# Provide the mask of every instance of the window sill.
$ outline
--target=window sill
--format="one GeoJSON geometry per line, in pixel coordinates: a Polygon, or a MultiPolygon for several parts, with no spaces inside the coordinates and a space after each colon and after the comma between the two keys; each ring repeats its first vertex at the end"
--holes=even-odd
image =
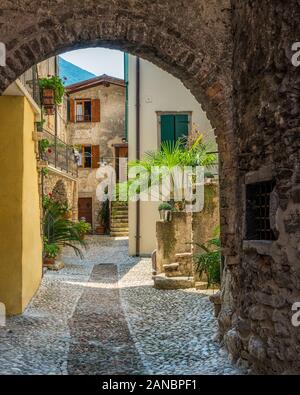
{"type": "Polygon", "coordinates": [[[271,252],[274,242],[275,241],[261,240],[244,240],[243,243],[243,251],[247,252],[255,250],[259,255],[262,255],[271,256],[271,252]]]}

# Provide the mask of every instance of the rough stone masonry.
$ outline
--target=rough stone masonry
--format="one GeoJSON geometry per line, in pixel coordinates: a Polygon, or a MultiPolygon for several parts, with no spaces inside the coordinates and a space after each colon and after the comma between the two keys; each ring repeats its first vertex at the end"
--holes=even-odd
{"type": "Polygon", "coordinates": [[[300,70],[291,64],[291,46],[300,36],[300,6],[297,0],[258,1],[254,0],[145,0],[83,1],[46,0],[18,1],[2,0],[0,8],[0,41],[7,45],[7,66],[0,71],[0,90],[2,91],[23,72],[32,65],[50,56],[72,48],[100,45],[122,49],[147,59],[181,79],[203,106],[216,131],[220,154],[220,186],[222,242],[225,265],[222,295],[222,307],[219,317],[220,335],[234,359],[262,373],[287,373],[300,371],[300,329],[291,325],[292,304],[300,299],[300,205],[299,188],[300,176],[299,165],[300,125],[299,108],[300,70]],[[275,182],[270,213],[277,239],[263,243],[245,242],[246,183],[271,181],[275,182]]]}

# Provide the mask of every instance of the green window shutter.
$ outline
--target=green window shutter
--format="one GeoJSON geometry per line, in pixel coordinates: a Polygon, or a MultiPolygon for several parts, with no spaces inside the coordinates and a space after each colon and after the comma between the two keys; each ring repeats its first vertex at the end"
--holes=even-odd
{"type": "Polygon", "coordinates": [[[174,142],[175,138],[175,119],[174,115],[162,115],[161,118],[161,142],[170,141],[174,142]]]}
{"type": "Polygon", "coordinates": [[[186,114],[178,114],[176,115],[175,116],[175,140],[176,140],[185,136],[188,136],[189,130],[189,116],[186,114]]]}

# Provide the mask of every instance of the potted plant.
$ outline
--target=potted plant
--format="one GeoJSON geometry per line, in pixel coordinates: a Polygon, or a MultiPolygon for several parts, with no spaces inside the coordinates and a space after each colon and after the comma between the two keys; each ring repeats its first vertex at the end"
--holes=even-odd
{"type": "Polygon", "coordinates": [[[59,253],[59,247],[56,243],[48,244],[48,240],[46,239],[45,238],[44,247],[44,252],[43,261],[43,265],[46,266],[54,265],[55,263],[55,261],[59,253]]]}
{"type": "Polygon", "coordinates": [[[43,120],[36,122],[37,130],[37,132],[43,132],[45,120],[43,118],[43,120]]]}
{"type": "Polygon", "coordinates": [[[108,199],[103,202],[102,203],[101,207],[98,214],[97,219],[99,225],[96,228],[96,233],[101,235],[106,234],[109,232],[110,224],[110,212],[109,201],[108,199]]]}
{"type": "Polygon", "coordinates": [[[55,259],[59,252],[60,247],[64,247],[67,246],[72,248],[77,256],[83,259],[83,254],[80,247],[86,247],[85,243],[82,239],[82,235],[78,227],[77,223],[64,218],[62,205],[52,199],[51,194],[48,196],[43,196],[43,207],[44,211],[43,222],[44,246],[44,257],[55,259]],[[56,248],[52,246],[56,244],[56,248]]]}
{"type": "Polygon", "coordinates": [[[92,228],[90,224],[84,220],[81,220],[76,223],[75,222],[75,226],[80,236],[81,240],[84,240],[86,234],[91,232],[92,228]]]}
{"type": "Polygon", "coordinates": [[[202,251],[198,253],[194,254],[195,272],[198,273],[200,279],[202,279],[204,274],[207,284],[207,288],[212,286],[219,285],[221,281],[221,244],[219,235],[217,233],[219,230],[219,226],[215,233],[216,237],[207,241],[205,244],[193,243],[199,247],[202,251]]]}
{"type": "Polygon", "coordinates": [[[41,89],[42,93],[42,103],[44,108],[47,115],[54,115],[55,106],[61,104],[62,102],[65,90],[62,80],[57,76],[51,76],[53,77],[39,79],[39,85],[41,89]]]}
{"type": "Polygon", "coordinates": [[[167,202],[164,202],[160,204],[158,209],[160,214],[160,218],[161,220],[166,222],[167,221],[171,221],[172,219],[172,208],[171,204],[167,202]]]}

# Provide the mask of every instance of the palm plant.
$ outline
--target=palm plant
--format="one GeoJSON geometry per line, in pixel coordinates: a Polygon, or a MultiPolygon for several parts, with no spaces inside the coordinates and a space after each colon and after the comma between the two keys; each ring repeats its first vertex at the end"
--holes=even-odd
{"type": "MultiPolygon", "coordinates": [[[[164,171],[161,171],[156,179],[150,178],[154,168],[163,169],[170,175],[170,183],[169,187],[165,185],[164,196],[171,196],[171,202],[174,194],[175,181],[171,171],[177,168],[183,171],[185,167],[191,167],[202,166],[206,168],[212,167],[216,162],[216,154],[210,153],[213,149],[212,143],[205,143],[203,140],[203,135],[198,135],[195,141],[189,145],[185,139],[178,139],[175,143],[170,141],[166,141],[161,144],[161,149],[156,151],[150,151],[146,153],[143,159],[129,162],[129,175],[132,168],[137,172],[136,176],[132,177],[126,182],[118,186],[117,190],[126,188],[130,197],[145,191],[150,187],[161,185],[161,182],[164,176],[164,171]],[[132,187],[137,180],[142,178],[145,177],[145,183],[136,190],[132,187]]],[[[159,192],[160,196],[156,196],[161,200],[165,200],[161,190],[159,192]]]]}
{"type": "Polygon", "coordinates": [[[75,223],[63,217],[61,208],[59,204],[55,202],[47,205],[44,211],[43,227],[44,237],[44,252],[47,252],[47,246],[52,245],[60,247],[68,246],[73,249],[76,255],[83,259],[83,254],[80,248],[76,244],[82,247],[86,247],[85,243],[82,239],[81,235],[78,228],[75,223]]]}

